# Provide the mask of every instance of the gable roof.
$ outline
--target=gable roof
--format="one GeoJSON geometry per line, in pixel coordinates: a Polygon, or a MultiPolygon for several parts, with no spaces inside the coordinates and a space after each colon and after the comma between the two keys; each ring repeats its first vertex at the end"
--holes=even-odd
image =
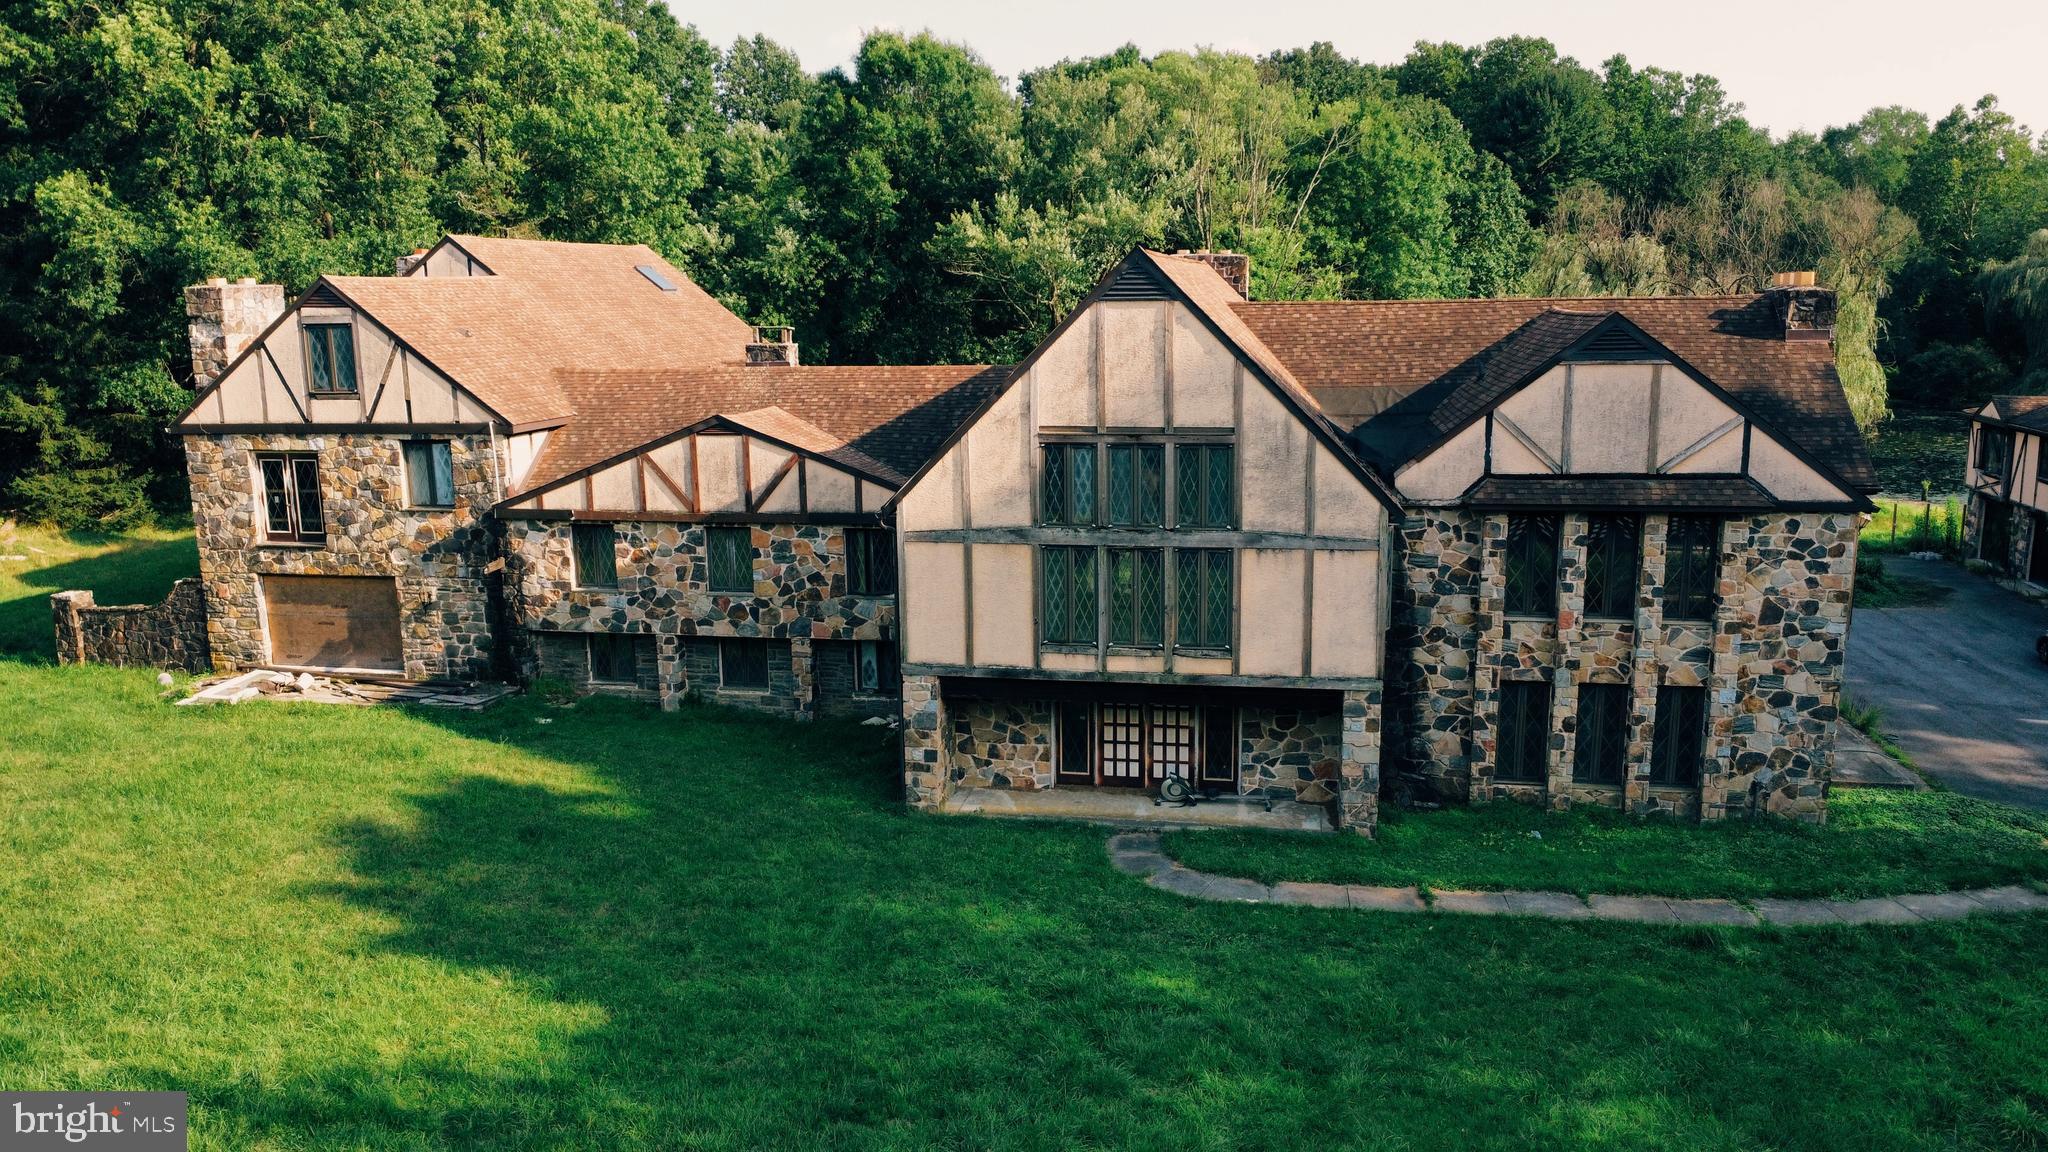
{"type": "Polygon", "coordinates": [[[574,370],[557,373],[556,383],[579,408],[579,417],[553,432],[515,498],[631,454],[717,419],[748,428],[892,486],[901,484],[1008,375],[1008,368],[979,366],[722,366],[672,369],[574,370]]]}
{"type": "Polygon", "coordinates": [[[1647,476],[1580,474],[1491,475],[1480,478],[1460,501],[1479,509],[1551,509],[1566,507],[1591,511],[1645,511],[1671,508],[1741,512],[1777,509],[1784,505],[1749,476],[1679,474],[1647,476]]]}
{"type": "Polygon", "coordinates": [[[2000,423],[2031,431],[2048,432],[2048,396],[1999,395],[1994,397],[1974,414],[1975,419],[2000,423]]]}
{"type": "MultiPolygon", "coordinates": [[[[1282,361],[1338,426],[1357,431],[1382,463],[1440,421],[1416,419],[1421,401],[1394,414],[1396,405],[1455,372],[1462,384],[1475,373],[1485,378],[1489,353],[1521,361],[1548,346],[1569,321],[1547,321],[1561,330],[1540,327],[1507,349],[1498,347],[1545,312],[1621,317],[1726,393],[1767,427],[1809,454],[1856,491],[1875,491],[1877,477],[1836,375],[1832,341],[1784,341],[1782,317],[1768,294],[1744,296],[1238,303],[1232,309],[1282,361]],[[1386,414],[1395,417],[1386,426],[1371,427],[1386,414]]],[[[1458,392],[1449,383],[1438,396],[1458,392]]]]}

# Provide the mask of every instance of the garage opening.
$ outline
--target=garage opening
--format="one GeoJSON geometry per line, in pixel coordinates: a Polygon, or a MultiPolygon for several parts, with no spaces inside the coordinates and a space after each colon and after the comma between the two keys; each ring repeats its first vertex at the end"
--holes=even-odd
{"type": "Polygon", "coordinates": [[[384,577],[263,576],[262,583],[272,664],[296,668],[400,672],[403,668],[396,580],[384,577]]]}

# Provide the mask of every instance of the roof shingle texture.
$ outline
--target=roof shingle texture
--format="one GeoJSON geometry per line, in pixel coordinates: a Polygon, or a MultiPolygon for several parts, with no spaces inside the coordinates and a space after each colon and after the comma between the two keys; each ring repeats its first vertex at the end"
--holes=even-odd
{"type": "Polygon", "coordinates": [[[2005,423],[2033,430],[2048,432],[2048,396],[2037,396],[2002,395],[1993,397],[1991,403],[2005,423]]]}
{"type": "Polygon", "coordinates": [[[1747,476],[1700,475],[1604,476],[1596,474],[1546,475],[1485,477],[1459,501],[1483,508],[1559,508],[1635,510],[1668,509],[1760,510],[1778,508],[1779,502],[1747,476]]]}

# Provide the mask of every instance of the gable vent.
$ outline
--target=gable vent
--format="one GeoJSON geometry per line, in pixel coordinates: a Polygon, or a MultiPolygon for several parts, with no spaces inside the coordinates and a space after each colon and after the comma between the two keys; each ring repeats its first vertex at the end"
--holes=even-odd
{"type": "Polygon", "coordinates": [[[1573,361],[1626,361],[1662,358],[1655,351],[1629,331],[1617,325],[1603,328],[1577,346],[1567,358],[1573,361]]]}
{"type": "Polygon", "coordinates": [[[1170,298],[1164,286],[1149,268],[1134,260],[1127,264],[1103,292],[1100,298],[1108,300],[1164,300],[1170,298]]]}
{"type": "Polygon", "coordinates": [[[347,303],[325,280],[318,282],[300,298],[301,307],[348,307],[347,303]]]}

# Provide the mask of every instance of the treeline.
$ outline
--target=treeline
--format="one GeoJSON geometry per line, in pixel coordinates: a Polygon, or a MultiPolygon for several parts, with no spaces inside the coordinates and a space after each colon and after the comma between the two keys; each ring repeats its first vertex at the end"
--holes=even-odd
{"type": "Polygon", "coordinates": [[[1894,402],[1951,406],[1994,388],[2048,387],[2048,232],[2048,157],[1990,98],[1938,120],[1892,107],[1827,133],[1772,142],[1710,77],[1635,67],[1620,56],[1588,69],[1528,37],[1470,47],[1425,43],[1391,67],[1356,62],[1322,44],[1260,58],[1205,52],[1068,60],[1005,82],[965,47],[887,32],[868,37],[852,67],[817,76],[760,36],[719,50],[647,0],[353,0],[349,2],[177,0],[111,6],[0,0],[0,509],[61,524],[117,523],[182,503],[182,460],[161,432],[190,396],[180,287],[210,275],[259,275],[300,291],[320,272],[388,273],[393,256],[449,230],[653,244],[749,319],[794,324],[810,361],[1007,361],[1030,347],[1129,246],[1233,248],[1253,255],[1254,294],[1268,298],[1729,292],[1757,289],[1773,271],[1812,267],[1844,296],[1840,363],[1861,420],[1882,418],[1891,374],[1894,402]]]}

